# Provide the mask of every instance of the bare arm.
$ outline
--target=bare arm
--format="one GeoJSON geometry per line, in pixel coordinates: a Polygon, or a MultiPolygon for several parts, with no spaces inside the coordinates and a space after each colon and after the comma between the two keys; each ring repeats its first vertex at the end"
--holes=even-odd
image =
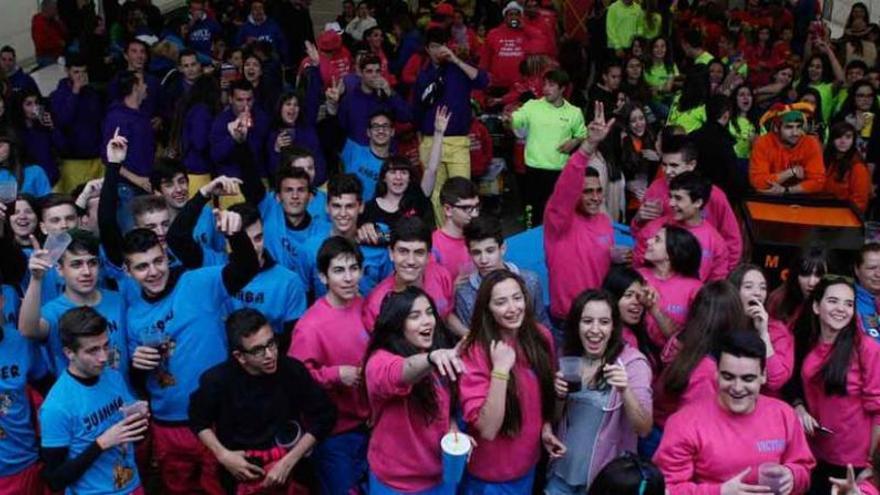
{"type": "Polygon", "coordinates": [[[428,197],[432,195],[435,183],[437,170],[442,158],[442,153],[443,139],[451,114],[447,110],[445,106],[437,109],[435,120],[435,128],[432,145],[429,156],[428,162],[420,184],[423,194],[428,197]]]}

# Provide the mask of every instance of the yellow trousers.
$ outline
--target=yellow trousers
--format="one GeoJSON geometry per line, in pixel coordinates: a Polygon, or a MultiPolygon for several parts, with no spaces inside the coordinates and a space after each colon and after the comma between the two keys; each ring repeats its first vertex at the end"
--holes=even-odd
{"type": "MultiPolygon", "coordinates": [[[[440,201],[440,192],[445,182],[452,177],[464,177],[469,179],[471,175],[470,154],[470,140],[468,136],[450,136],[443,138],[443,143],[441,157],[441,162],[438,167],[434,188],[431,196],[431,200],[435,216],[436,225],[442,225],[445,220],[443,211],[440,201]]],[[[420,158],[426,169],[433,141],[433,136],[424,136],[419,146],[420,158]]]]}
{"type": "Polygon", "coordinates": [[[71,159],[61,161],[59,179],[53,188],[53,192],[68,194],[78,186],[91,180],[103,177],[104,173],[104,166],[100,158],[79,160],[71,159]]]}

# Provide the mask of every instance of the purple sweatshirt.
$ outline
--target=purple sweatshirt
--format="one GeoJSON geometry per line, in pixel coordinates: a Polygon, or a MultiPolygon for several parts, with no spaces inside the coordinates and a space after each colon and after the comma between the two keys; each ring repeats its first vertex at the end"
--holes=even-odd
{"type": "Polygon", "coordinates": [[[213,166],[210,149],[210,137],[211,129],[214,118],[206,104],[200,103],[195,105],[187,112],[182,130],[181,143],[183,163],[189,173],[194,174],[207,174],[211,173],[213,166]]]}
{"type": "MultiPolygon", "coordinates": [[[[147,96],[141,107],[142,111],[151,118],[157,116],[159,111],[159,103],[161,92],[161,82],[157,77],[145,72],[144,76],[147,87],[147,96]]],[[[108,102],[113,103],[119,102],[126,96],[121,94],[119,86],[119,73],[108,83],[107,90],[108,102]]]]}
{"type": "Polygon", "coordinates": [[[24,72],[23,68],[18,67],[16,71],[12,75],[8,77],[13,93],[17,93],[27,89],[31,89],[39,93],[39,89],[33,78],[28,74],[24,72]]]}
{"type": "Polygon", "coordinates": [[[294,145],[304,148],[311,152],[314,157],[316,173],[314,183],[318,185],[324,183],[327,177],[326,165],[325,160],[316,128],[321,95],[323,88],[319,67],[308,67],[305,72],[307,90],[305,94],[304,101],[300,101],[300,115],[292,128],[276,128],[271,131],[266,142],[266,150],[268,158],[268,174],[274,175],[280,164],[280,153],[275,151],[275,143],[280,132],[287,131],[291,137],[294,145]]]}
{"type": "MultiPolygon", "coordinates": [[[[241,178],[240,166],[232,160],[235,143],[226,126],[236,118],[231,108],[228,107],[214,118],[210,134],[210,153],[215,166],[215,174],[241,178]]],[[[248,132],[247,141],[253,157],[253,163],[260,168],[259,172],[262,177],[266,177],[264,148],[269,129],[268,116],[255,106],[252,110],[253,125],[248,132]]]]}
{"type": "Polygon", "coordinates": [[[267,19],[262,23],[258,25],[253,23],[252,19],[248,16],[248,20],[240,28],[236,36],[234,46],[240,47],[252,41],[265,41],[270,43],[278,54],[283,62],[288,62],[288,48],[286,40],[282,31],[278,24],[271,19],[267,19]]]}
{"type": "Polygon", "coordinates": [[[367,129],[371,115],[380,110],[387,110],[393,115],[395,122],[412,122],[412,113],[408,104],[396,93],[389,97],[381,98],[374,93],[365,93],[359,82],[351,87],[347,87],[344,95],[340,102],[338,112],[338,118],[340,125],[348,138],[363,146],[369,145],[369,140],[367,136],[367,129]]]}
{"type": "Polygon", "coordinates": [[[155,153],[155,139],[149,116],[142,111],[129,108],[123,103],[117,102],[111,104],[105,118],[102,133],[101,156],[106,162],[106,145],[114,135],[115,129],[119,127],[119,135],[125,137],[128,141],[128,152],[125,167],[130,171],[142,177],[148,177],[152,169],[155,153]]]}
{"type": "Polygon", "coordinates": [[[450,63],[446,63],[436,66],[429,62],[419,73],[417,77],[414,90],[416,117],[422,136],[432,136],[434,132],[434,124],[436,109],[440,106],[446,106],[450,112],[451,116],[445,136],[468,136],[470,131],[472,116],[470,101],[471,91],[477,89],[483,89],[488,86],[489,79],[488,74],[481,68],[476,78],[472,80],[458,67],[450,63]],[[442,93],[430,107],[424,104],[419,100],[429,85],[437,80],[442,75],[444,86],[442,93]]]}
{"type": "Polygon", "coordinates": [[[64,139],[62,154],[63,158],[78,159],[93,159],[99,157],[101,152],[101,123],[95,116],[104,115],[104,104],[101,97],[93,87],[88,85],[81,89],[79,94],[73,94],[70,78],[65,78],[58,82],[57,88],[50,97],[50,104],[55,126],[61,133],[64,139]]]}
{"type": "Polygon", "coordinates": [[[55,184],[59,177],[59,170],[57,160],[57,153],[63,143],[63,139],[58,129],[51,130],[36,123],[33,127],[22,126],[17,129],[21,143],[23,163],[28,164],[37,164],[43,169],[51,184],[55,184]]]}

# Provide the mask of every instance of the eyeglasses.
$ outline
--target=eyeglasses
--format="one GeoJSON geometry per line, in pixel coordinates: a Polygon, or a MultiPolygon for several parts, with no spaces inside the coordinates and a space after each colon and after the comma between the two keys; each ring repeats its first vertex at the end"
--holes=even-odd
{"type": "Polygon", "coordinates": [[[250,349],[241,349],[241,353],[242,352],[251,356],[260,358],[264,357],[268,354],[271,349],[272,353],[277,352],[277,341],[273,338],[263,345],[257,346],[250,349]]]}
{"type": "Polygon", "coordinates": [[[452,207],[460,210],[467,214],[471,214],[475,212],[479,212],[481,207],[481,206],[478,202],[477,204],[469,205],[457,204],[451,205],[452,207]]]}
{"type": "Polygon", "coordinates": [[[871,93],[857,93],[856,92],[855,97],[860,98],[873,98],[875,94],[871,93]]]}
{"type": "Polygon", "coordinates": [[[388,123],[390,124],[370,124],[370,126],[369,126],[371,130],[389,130],[392,128],[392,124],[388,123]]]}

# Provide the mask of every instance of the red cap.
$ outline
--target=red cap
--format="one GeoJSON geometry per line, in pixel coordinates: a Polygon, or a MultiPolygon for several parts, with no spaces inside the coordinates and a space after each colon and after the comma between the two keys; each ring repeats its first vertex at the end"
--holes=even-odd
{"type": "Polygon", "coordinates": [[[334,31],[326,31],[317,37],[317,46],[319,50],[329,52],[334,52],[340,49],[342,45],[342,37],[334,31]]]}
{"type": "Polygon", "coordinates": [[[436,15],[451,17],[454,15],[454,7],[450,4],[445,2],[440,4],[435,8],[434,13],[436,15]]]}

